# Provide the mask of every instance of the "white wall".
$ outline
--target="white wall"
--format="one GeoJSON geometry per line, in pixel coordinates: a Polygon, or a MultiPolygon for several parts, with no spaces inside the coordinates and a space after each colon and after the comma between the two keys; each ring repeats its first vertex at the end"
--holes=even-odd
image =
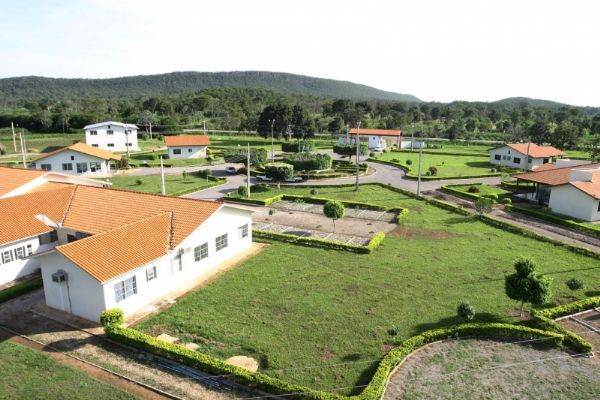
{"type": "MultiPolygon", "coordinates": [[[[412,148],[417,149],[421,149],[421,148],[425,149],[426,147],[425,142],[421,141],[417,141],[415,140],[413,145],[412,148]]],[[[411,147],[411,140],[403,140],[401,143],[401,148],[404,149],[410,149],[411,147]]]]}
{"type": "Polygon", "coordinates": [[[110,175],[109,162],[100,158],[86,154],[71,150],[65,150],[35,162],[35,169],[42,169],[42,165],[51,165],[51,171],[72,175],[87,177],[104,177],[110,175]],[[83,173],[77,173],[77,163],[85,163],[87,167],[87,172],[83,173]],[[100,163],[100,169],[95,172],[91,172],[90,165],[92,162],[100,163]],[[71,164],[72,170],[67,170],[63,169],[63,164],[71,164]]]}
{"type": "Polygon", "coordinates": [[[598,211],[599,201],[595,199],[576,188],[568,184],[559,186],[552,187],[549,202],[549,207],[553,212],[565,215],[585,221],[596,221],[600,220],[600,212],[598,211]]]}
{"type": "Polygon", "coordinates": [[[0,284],[3,284],[33,273],[40,269],[40,264],[38,260],[30,257],[21,259],[17,259],[14,250],[20,247],[25,247],[25,253],[27,257],[27,245],[32,245],[31,249],[33,254],[42,252],[53,248],[55,244],[50,244],[40,245],[39,242],[38,235],[30,238],[24,239],[7,244],[0,245],[0,284]],[[5,264],[2,255],[5,251],[11,251],[13,260],[5,264]]]}
{"type": "Polygon", "coordinates": [[[168,147],[168,159],[193,158],[206,158],[206,152],[207,146],[174,146],[172,147],[168,147]],[[175,154],[173,150],[177,149],[181,151],[181,154],[175,154]]]}
{"type": "Polygon", "coordinates": [[[127,147],[126,145],[127,141],[131,144],[130,151],[139,151],[137,133],[137,129],[133,128],[124,128],[123,126],[106,124],[95,128],[85,130],[86,144],[92,146],[96,145],[102,149],[117,152],[127,152],[127,147]],[[113,134],[108,136],[107,132],[108,130],[112,130],[113,134]],[[91,134],[92,130],[96,132],[96,136],[91,134]],[[126,138],[126,129],[130,131],[126,138]],[[112,147],[107,146],[109,143],[115,145],[112,147]]]}
{"type": "MultiPolygon", "coordinates": [[[[492,149],[490,153],[490,163],[494,165],[500,165],[512,168],[525,169],[527,161],[526,155],[506,146],[495,149],[492,149]],[[514,163],[514,157],[520,158],[520,163],[514,163]],[[500,160],[496,160],[496,155],[500,156],[500,160]]],[[[527,168],[526,169],[531,170],[544,164],[544,160],[548,162],[552,162],[552,157],[542,158],[536,158],[530,157],[533,161],[527,164],[527,168]]]]}
{"type": "MultiPolygon", "coordinates": [[[[367,143],[370,150],[382,150],[388,147],[387,146],[386,137],[380,136],[369,135],[367,140],[367,135],[360,135],[360,143],[364,144],[367,143]]],[[[339,137],[339,143],[343,145],[346,144],[355,144],[355,135],[351,135],[348,142],[345,135],[339,137]]],[[[398,139],[393,137],[389,137],[388,139],[391,143],[396,144],[398,143],[398,139]]]]}

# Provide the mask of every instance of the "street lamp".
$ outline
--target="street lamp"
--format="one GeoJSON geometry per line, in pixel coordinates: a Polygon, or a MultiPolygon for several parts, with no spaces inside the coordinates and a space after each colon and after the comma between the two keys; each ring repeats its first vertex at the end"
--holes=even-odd
{"type": "Polygon", "coordinates": [[[359,154],[360,138],[359,133],[361,122],[362,121],[358,121],[357,127],[355,145],[356,143],[356,174],[355,191],[359,191],[359,183],[360,163],[359,154]]]}
{"type": "Polygon", "coordinates": [[[271,145],[271,162],[274,162],[274,139],[273,128],[275,120],[274,118],[269,120],[271,132],[271,140],[272,138],[271,145]]]}

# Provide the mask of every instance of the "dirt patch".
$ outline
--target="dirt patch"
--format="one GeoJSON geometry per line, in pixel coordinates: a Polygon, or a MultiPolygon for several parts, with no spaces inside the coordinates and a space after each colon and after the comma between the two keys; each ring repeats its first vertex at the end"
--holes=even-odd
{"type": "Polygon", "coordinates": [[[563,350],[545,347],[539,344],[515,344],[516,339],[509,338],[505,340],[495,339],[463,339],[434,343],[419,350],[403,363],[390,378],[390,382],[383,396],[383,400],[438,399],[502,399],[506,398],[515,399],[521,398],[536,399],[541,398],[564,399],[595,399],[600,391],[600,366],[588,358],[576,357],[563,350]]]}
{"type": "Polygon", "coordinates": [[[258,369],[259,365],[258,361],[251,357],[243,356],[235,356],[229,358],[225,360],[226,363],[246,369],[255,373],[258,369]]]}
{"type": "Polygon", "coordinates": [[[387,235],[393,237],[412,238],[423,238],[435,240],[443,240],[452,238],[456,236],[456,234],[441,230],[434,230],[422,228],[411,228],[400,226],[398,226],[387,235]]]}
{"type": "Polygon", "coordinates": [[[349,286],[348,286],[343,289],[346,294],[353,296],[357,296],[360,292],[360,286],[356,285],[351,285],[349,286]]]}
{"type": "Polygon", "coordinates": [[[323,349],[321,358],[324,360],[331,360],[335,358],[336,356],[336,355],[331,349],[327,348],[323,349]]]}

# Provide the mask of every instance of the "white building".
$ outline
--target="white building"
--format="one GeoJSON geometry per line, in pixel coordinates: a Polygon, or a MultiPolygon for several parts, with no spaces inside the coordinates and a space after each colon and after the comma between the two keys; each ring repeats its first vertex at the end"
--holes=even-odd
{"type": "Polygon", "coordinates": [[[210,143],[210,137],[203,135],[179,135],[175,136],[164,136],[165,143],[168,149],[168,155],[169,159],[188,158],[205,158],[207,154],[207,148],[210,143]]]}
{"type": "Polygon", "coordinates": [[[96,180],[64,174],[58,172],[29,169],[4,167],[0,166],[0,199],[19,195],[34,191],[42,191],[75,184],[99,187],[106,185],[105,183],[96,180]]]}
{"type": "Polygon", "coordinates": [[[37,159],[31,164],[34,168],[46,171],[59,171],[64,174],[91,177],[105,177],[110,175],[113,169],[116,170],[118,166],[111,167],[111,161],[119,162],[122,157],[111,152],[82,143],[76,143],[72,145],[47,154],[37,159]]]}
{"type": "Polygon", "coordinates": [[[339,141],[340,144],[354,144],[356,139],[357,131],[360,138],[360,143],[367,143],[370,150],[378,151],[382,151],[394,144],[399,148],[402,146],[402,130],[374,129],[361,129],[351,128],[348,135],[340,136],[339,141]]]}
{"type": "Polygon", "coordinates": [[[551,146],[540,146],[533,143],[518,143],[516,144],[508,144],[491,150],[490,155],[490,163],[494,165],[499,165],[507,167],[519,169],[534,170],[540,166],[549,163],[553,163],[557,157],[565,156],[563,152],[551,146]]]}
{"type": "Polygon", "coordinates": [[[553,212],[584,221],[600,221],[600,163],[593,163],[580,162],[581,164],[577,166],[570,165],[562,167],[559,162],[555,167],[543,168],[543,170],[514,175],[520,181],[531,182],[535,183],[535,191],[531,195],[532,199],[542,204],[546,204],[553,212]]]}
{"type": "Polygon", "coordinates": [[[181,289],[227,260],[252,247],[251,211],[217,202],[187,199],[118,190],[70,185],[65,187],[22,195],[0,200],[0,258],[8,251],[7,264],[15,263],[12,258],[16,257],[18,261],[7,273],[0,267],[0,274],[6,274],[5,280],[19,275],[18,266],[28,272],[41,268],[46,302],[49,306],[98,322],[100,312],[117,306],[130,315],[170,293],[181,289]],[[9,215],[19,215],[16,223],[9,215]]]}
{"type": "Polygon", "coordinates": [[[104,122],[88,125],[83,128],[85,132],[86,144],[91,146],[110,151],[119,152],[125,152],[129,149],[131,151],[139,151],[137,132],[139,128],[135,125],[111,121],[104,122]]]}

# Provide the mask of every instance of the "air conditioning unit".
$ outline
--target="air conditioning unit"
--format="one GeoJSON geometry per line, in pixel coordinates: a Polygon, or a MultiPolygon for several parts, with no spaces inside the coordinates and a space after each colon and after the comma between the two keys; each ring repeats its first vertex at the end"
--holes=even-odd
{"type": "Polygon", "coordinates": [[[60,270],[52,274],[52,281],[58,283],[67,282],[67,278],[68,276],[66,272],[61,270],[60,270]]]}

